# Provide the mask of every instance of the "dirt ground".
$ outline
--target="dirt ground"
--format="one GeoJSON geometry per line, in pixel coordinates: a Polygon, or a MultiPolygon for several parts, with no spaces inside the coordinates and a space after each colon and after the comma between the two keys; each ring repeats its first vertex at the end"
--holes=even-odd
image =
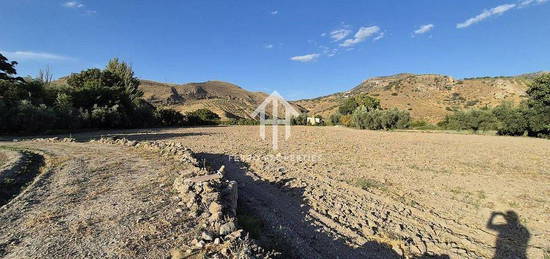
{"type": "Polygon", "coordinates": [[[282,127],[278,151],[272,151],[269,126],[266,141],[259,139],[259,126],[233,126],[158,130],[120,134],[135,139],[178,141],[191,148],[205,162],[217,165],[225,164],[232,177],[240,182],[240,203],[265,222],[264,235],[272,237],[271,244],[278,240],[297,257],[333,257],[348,258],[359,257],[386,258],[427,254],[453,258],[505,256],[519,256],[526,253],[532,258],[542,258],[550,247],[550,140],[529,138],[428,133],[367,131],[336,127],[292,127],[291,138],[285,142],[282,127]]]}
{"type": "MultiPolygon", "coordinates": [[[[532,258],[544,258],[550,249],[550,141],[543,139],[434,133],[367,131],[336,127],[292,127],[291,137],[285,141],[280,127],[279,150],[272,150],[270,128],[267,128],[267,140],[260,139],[258,126],[177,128],[80,134],[72,137],[82,140],[103,135],[117,135],[131,139],[179,142],[193,150],[202,163],[214,166],[225,165],[228,178],[239,181],[239,205],[247,216],[262,220],[256,235],[264,245],[276,247],[290,256],[304,258],[391,258],[433,256],[444,258],[520,258],[525,254],[532,258]]],[[[41,241],[59,242],[58,234],[71,241],[48,248],[59,250],[58,256],[70,251],[86,256],[78,248],[82,243],[91,240],[107,246],[90,249],[91,255],[101,255],[101,251],[115,247],[119,256],[132,255],[146,249],[150,255],[159,255],[166,251],[164,239],[176,238],[178,242],[185,243],[184,233],[190,229],[172,232],[152,228],[153,234],[143,236],[132,234],[137,224],[139,215],[157,216],[167,212],[170,200],[162,186],[167,176],[161,173],[145,174],[140,172],[160,172],[168,166],[154,159],[145,159],[120,147],[107,147],[85,144],[77,149],[61,144],[48,147],[46,151],[60,156],[82,157],[60,167],[59,172],[25,199],[33,208],[13,208],[13,213],[21,216],[14,222],[2,216],[0,222],[7,227],[0,231],[0,240],[17,240],[0,247],[5,250],[11,249],[13,257],[37,255],[47,245],[29,244],[24,238],[42,225],[52,225],[52,233],[38,232],[41,241]],[[114,196],[120,201],[111,208],[97,208],[99,198],[114,196]],[[39,203],[33,204],[39,195],[46,195],[46,187],[64,190],[39,203]],[[25,223],[30,228],[23,233],[5,230],[25,223]],[[103,177],[112,178],[113,185],[99,187],[97,181],[103,177]],[[67,182],[67,174],[75,174],[83,180],[67,182]],[[64,204],[62,208],[48,206],[48,201],[64,204]],[[132,190],[139,187],[147,189],[143,193],[132,190]],[[24,249],[33,245],[38,251],[24,249]],[[76,194],[80,202],[73,202],[76,194]]],[[[188,225],[192,225],[192,219],[180,218],[188,225]]]]}
{"type": "Polygon", "coordinates": [[[41,173],[22,193],[0,208],[0,257],[15,258],[165,258],[172,248],[188,245],[198,224],[196,219],[177,210],[178,206],[171,187],[177,173],[187,168],[186,164],[170,162],[160,158],[158,153],[136,150],[130,147],[92,143],[48,143],[23,141],[25,142],[0,142],[0,146],[26,150],[45,157],[46,165],[41,173]]]}

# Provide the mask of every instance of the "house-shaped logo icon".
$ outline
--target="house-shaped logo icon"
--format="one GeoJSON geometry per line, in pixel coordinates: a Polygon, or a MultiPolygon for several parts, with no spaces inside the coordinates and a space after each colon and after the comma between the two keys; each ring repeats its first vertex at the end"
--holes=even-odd
{"type": "Polygon", "coordinates": [[[260,119],[260,136],[264,141],[266,138],[265,125],[273,125],[273,130],[272,139],[273,149],[276,150],[278,149],[278,125],[285,125],[285,140],[288,140],[291,134],[290,132],[291,130],[291,118],[294,116],[298,116],[299,112],[295,110],[293,106],[286,101],[278,92],[275,91],[263,101],[251,115],[254,118],[259,115],[260,119]],[[266,113],[267,105],[271,103],[272,106],[271,119],[266,119],[266,113]],[[280,119],[278,116],[279,110],[279,104],[282,104],[284,109],[284,119],[280,119]]]}

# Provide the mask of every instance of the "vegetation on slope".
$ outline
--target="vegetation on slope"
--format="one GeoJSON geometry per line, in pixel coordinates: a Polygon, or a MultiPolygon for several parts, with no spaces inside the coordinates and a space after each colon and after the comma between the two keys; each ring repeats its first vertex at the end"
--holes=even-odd
{"type": "Polygon", "coordinates": [[[526,135],[534,137],[550,137],[550,74],[545,74],[536,78],[526,91],[528,99],[523,101],[520,105],[515,106],[514,104],[507,102],[493,108],[473,109],[465,111],[456,111],[452,114],[447,116],[438,125],[445,129],[482,131],[491,130],[497,130],[498,135],[506,135],[519,136],[526,135]]]}
{"type": "Polygon", "coordinates": [[[129,65],[116,59],[112,59],[103,70],[94,68],[71,74],[62,84],[52,84],[50,73],[41,73],[40,78],[26,78],[16,77],[15,62],[10,62],[0,54],[0,133],[47,133],[53,130],[102,129],[193,125],[209,123],[196,115],[185,116],[173,110],[162,108],[157,108],[142,99],[143,93],[139,88],[140,83],[129,65]]]}
{"type": "Polygon", "coordinates": [[[335,125],[339,124],[350,127],[354,127],[362,129],[379,130],[400,129],[409,128],[411,119],[410,114],[406,111],[400,110],[395,108],[387,110],[382,110],[379,100],[366,94],[360,94],[355,96],[344,99],[338,109],[338,112],[330,116],[330,123],[335,125]]]}

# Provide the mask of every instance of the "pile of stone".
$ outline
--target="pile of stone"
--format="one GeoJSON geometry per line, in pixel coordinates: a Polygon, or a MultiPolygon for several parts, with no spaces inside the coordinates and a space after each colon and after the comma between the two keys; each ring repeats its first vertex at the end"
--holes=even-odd
{"type": "Polygon", "coordinates": [[[173,142],[149,141],[140,142],[124,138],[110,137],[103,137],[97,140],[93,140],[89,141],[98,143],[109,144],[121,145],[131,147],[144,148],[155,151],[159,152],[162,156],[166,157],[171,156],[178,161],[192,164],[195,166],[199,165],[198,161],[194,158],[192,151],[188,148],[183,146],[181,143],[173,142]]]}
{"type": "MultiPolygon", "coordinates": [[[[172,258],[186,258],[193,255],[202,255],[208,258],[269,258],[276,254],[272,252],[267,252],[253,242],[243,230],[238,228],[237,217],[238,183],[224,178],[224,166],[214,172],[210,172],[204,168],[197,170],[192,174],[196,177],[190,178],[188,174],[182,174],[175,178],[173,187],[181,200],[179,205],[187,208],[190,217],[199,218],[200,226],[199,233],[186,248],[172,250],[172,258]]],[[[180,143],[155,141],[141,142],[131,141],[123,138],[104,137],[90,142],[121,145],[139,148],[145,148],[159,152],[161,156],[170,157],[179,161],[193,164],[198,168],[199,164],[191,150],[180,143]]]]}
{"type": "Polygon", "coordinates": [[[76,142],[76,139],[72,138],[63,138],[54,137],[50,138],[36,138],[31,141],[40,142],[46,142],[50,143],[61,142],[71,143],[76,142]]]}

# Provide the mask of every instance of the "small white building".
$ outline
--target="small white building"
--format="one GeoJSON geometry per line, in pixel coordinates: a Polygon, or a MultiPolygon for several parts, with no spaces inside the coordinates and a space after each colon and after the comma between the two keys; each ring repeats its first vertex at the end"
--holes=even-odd
{"type": "Polygon", "coordinates": [[[313,125],[317,125],[317,124],[321,123],[321,119],[316,117],[307,117],[307,124],[313,125]]]}

